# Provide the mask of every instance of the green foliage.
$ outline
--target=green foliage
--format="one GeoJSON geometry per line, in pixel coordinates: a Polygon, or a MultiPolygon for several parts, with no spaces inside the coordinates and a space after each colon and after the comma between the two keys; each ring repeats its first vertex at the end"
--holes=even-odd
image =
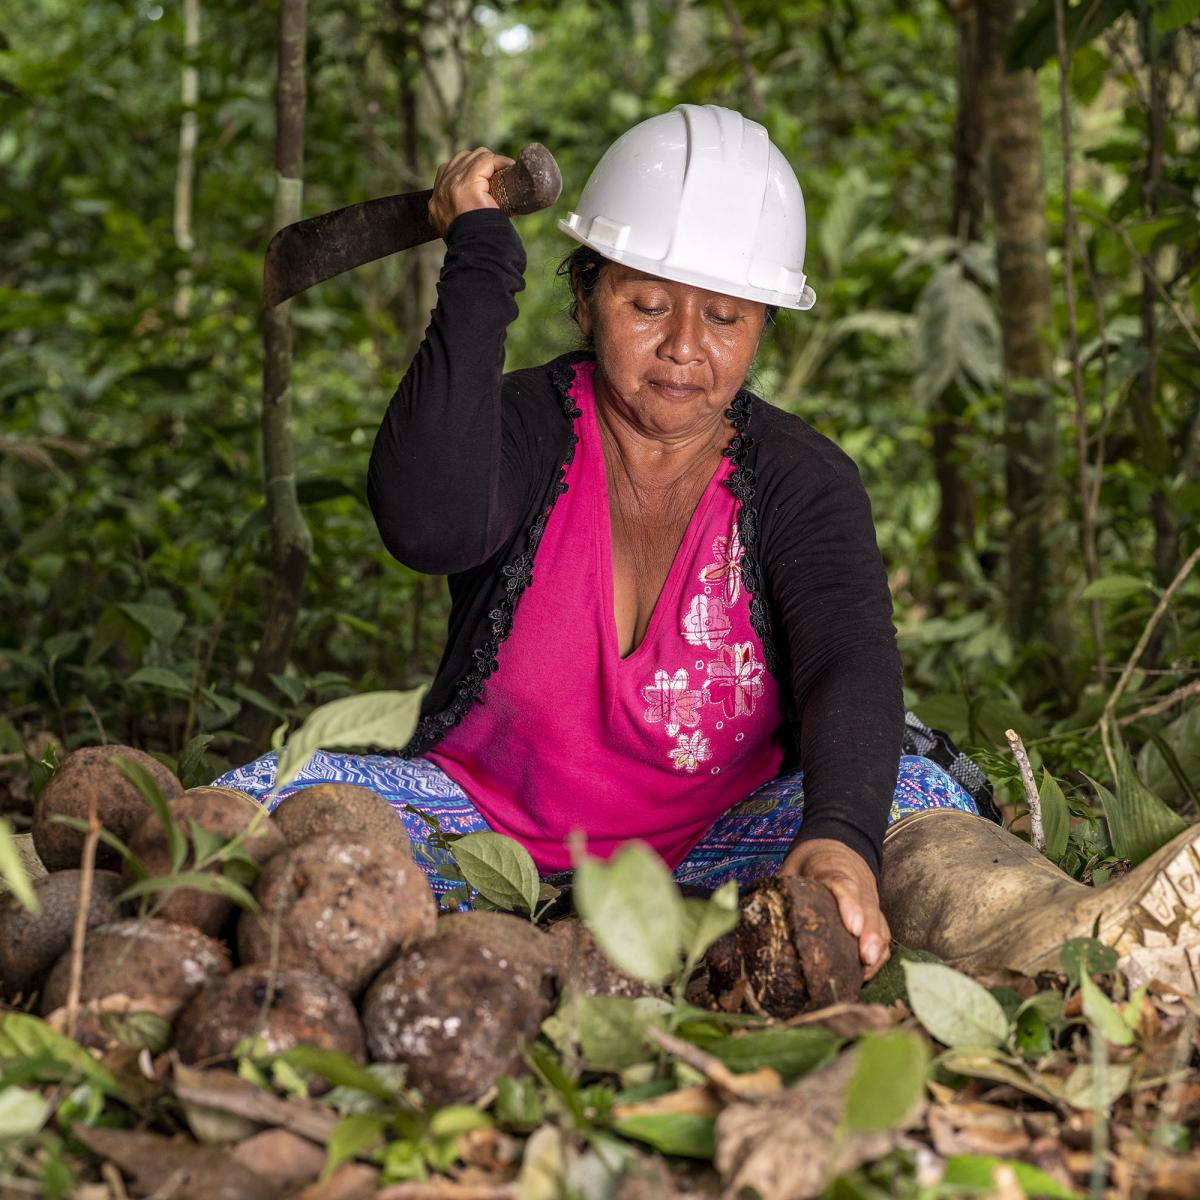
{"type": "Polygon", "coordinates": [[[1002,1045],[1008,1033],[1008,1020],[1001,1005],[985,988],[969,977],[941,964],[910,962],[903,964],[910,1005],[918,1019],[928,1032],[948,1047],[985,1047],[1002,1045]]]}
{"type": "Polygon", "coordinates": [[[492,832],[482,832],[467,835],[454,841],[452,850],[455,860],[467,883],[477,890],[487,901],[502,909],[523,911],[533,917],[538,904],[541,886],[536,866],[525,847],[513,839],[492,832]]]}
{"type": "Polygon", "coordinates": [[[905,1029],[895,1029],[867,1036],[859,1043],[858,1056],[848,1090],[842,1120],[846,1129],[863,1132],[881,1131],[900,1127],[912,1114],[924,1091],[930,1060],[928,1045],[919,1035],[905,1029]]]}

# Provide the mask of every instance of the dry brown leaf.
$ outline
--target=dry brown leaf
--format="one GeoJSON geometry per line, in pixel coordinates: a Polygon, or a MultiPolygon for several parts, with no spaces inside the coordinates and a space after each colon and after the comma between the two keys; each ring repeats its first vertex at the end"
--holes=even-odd
{"type": "Polygon", "coordinates": [[[321,1144],[325,1143],[339,1119],[337,1113],[326,1105],[298,1098],[281,1099],[228,1071],[220,1070],[198,1071],[176,1064],[173,1075],[173,1091],[182,1104],[209,1108],[262,1125],[281,1127],[321,1144]]]}
{"type": "Polygon", "coordinates": [[[511,1168],[521,1160],[522,1143],[517,1139],[496,1129],[480,1128],[466,1131],[459,1136],[455,1144],[460,1157],[465,1164],[494,1174],[511,1168]]]}
{"type": "Polygon", "coordinates": [[[1176,1154],[1159,1147],[1143,1144],[1131,1135],[1120,1140],[1117,1153],[1113,1157],[1113,1181],[1123,1194],[1137,1194],[1148,1200],[1193,1200],[1200,1195],[1200,1151],[1193,1151],[1187,1154],[1176,1154]]]}
{"type": "MultiPolygon", "coordinates": [[[[769,1101],[730,1104],[717,1119],[715,1164],[725,1184],[724,1196],[732,1200],[746,1188],[753,1188],[763,1200],[808,1200],[819,1195],[828,1178],[887,1155],[901,1140],[900,1130],[860,1134],[839,1130],[846,1094],[857,1063],[858,1050],[850,1049],[826,1067],[811,1074],[769,1101]]],[[[911,1129],[922,1117],[926,1103],[921,1096],[901,1126],[911,1129]]]]}
{"type": "Polygon", "coordinates": [[[292,1196],[289,1200],[372,1200],[376,1196],[378,1173],[377,1169],[358,1163],[345,1163],[328,1178],[312,1184],[292,1196]]]}
{"type": "Polygon", "coordinates": [[[312,1142],[283,1129],[269,1129],[249,1138],[231,1149],[232,1158],[251,1170],[271,1180],[283,1188],[298,1188],[313,1182],[322,1171],[326,1158],[325,1150],[312,1142]]]}
{"type": "Polygon", "coordinates": [[[198,1146],[190,1141],[145,1132],[97,1128],[75,1125],[73,1134],[94,1153],[113,1162],[130,1178],[129,1191],[132,1196],[143,1197],[168,1189],[173,1200],[200,1200],[219,1196],[224,1200],[275,1200],[282,1190],[273,1182],[231,1159],[225,1149],[198,1146]]]}
{"type": "Polygon", "coordinates": [[[930,1109],[927,1120],[930,1136],[935,1150],[944,1157],[963,1155],[983,1155],[1010,1157],[1021,1154],[1031,1144],[1020,1113],[994,1105],[979,1103],[953,1103],[938,1105],[930,1109]]]}

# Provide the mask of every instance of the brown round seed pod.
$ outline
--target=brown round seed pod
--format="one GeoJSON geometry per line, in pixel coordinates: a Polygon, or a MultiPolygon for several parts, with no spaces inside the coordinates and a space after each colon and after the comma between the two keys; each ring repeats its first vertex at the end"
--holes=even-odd
{"type": "Polygon", "coordinates": [[[748,989],[758,1006],[773,1017],[786,1018],[841,1001],[853,1001],[862,989],[863,975],[856,939],[844,928],[832,893],[820,882],[791,876],[767,878],[753,885],[740,899],[741,918],[736,929],[713,944],[705,958],[713,996],[735,992],[736,988],[748,989]]]}
{"type": "MultiPolygon", "coordinates": [[[[191,822],[219,837],[229,839],[246,832],[253,820],[254,826],[241,843],[254,862],[263,863],[284,846],[284,839],[268,815],[252,798],[234,790],[206,787],[189,790],[168,803],[171,814],[182,832],[190,838],[191,822]]],[[[218,934],[234,907],[234,902],[221,894],[181,887],[154,894],[155,914],[160,919],[191,926],[211,935],[218,934]]],[[[166,832],[156,814],[151,814],[138,828],[130,843],[130,849],[151,877],[171,875],[172,859],[166,832]]],[[[127,862],[122,869],[128,885],[137,878],[127,862]]],[[[190,847],[182,869],[191,868],[193,857],[190,847]]]]}
{"type": "Polygon", "coordinates": [[[548,934],[525,919],[508,913],[483,910],[464,911],[439,915],[433,934],[423,940],[424,945],[432,947],[442,940],[446,939],[488,948],[505,959],[520,962],[536,970],[547,988],[556,988],[561,964],[558,949],[548,934]]]}
{"type": "MultiPolygon", "coordinates": [[[[170,799],[181,794],[183,789],[177,778],[155,759],[139,750],[123,746],[97,746],[78,749],[69,754],[36,800],[32,829],[34,844],[42,861],[50,871],[79,867],[85,833],[52,820],[56,816],[67,816],[87,821],[90,798],[95,797],[97,815],[103,827],[126,844],[151,810],[135,787],[110,760],[116,757],[134,762],[146,770],[157,783],[164,797],[170,799]]],[[[106,868],[117,867],[120,861],[117,852],[101,843],[97,846],[96,865],[106,868]]]]}
{"type": "Polygon", "coordinates": [[[564,990],[569,987],[584,995],[635,998],[662,994],[662,989],[626,974],[611,963],[597,944],[593,935],[582,920],[573,916],[556,922],[547,930],[558,964],[558,973],[564,990]]]}
{"type": "Polygon", "coordinates": [[[387,966],[368,989],[362,1010],[369,1054],[376,1061],[404,1063],[407,1082],[419,1090],[426,1105],[435,1106],[476,1100],[501,1076],[522,1072],[521,1045],[531,1043],[555,1004],[541,967],[499,952],[477,942],[450,934],[416,943],[387,966]]]}
{"type": "Polygon", "coordinates": [[[423,873],[403,851],[349,834],[325,834],[278,853],[265,867],[254,890],[262,911],[242,913],[238,925],[238,946],[243,964],[271,961],[273,925],[278,927],[277,965],[321,973],[353,996],[365,986],[396,949],[432,932],[437,918],[436,902],[423,873]]]}
{"type": "MultiPolygon", "coordinates": [[[[86,1002],[117,994],[156,1001],[157,1011],[165,1000],[175,1007],[183,1006],[204,984],[231,971],[230,955],[222,944],[192,928],[156,919],[129,919],[98,927],[89,932],[84,946],[81,1000],[86,1002]]],[[[69,950],[60,957],[48,977],[43,993],[41,1009],[44,1016],[67,1004],[71,956],[69,950]]]]}
{"type": "Polygon", "coordinates": [[[313,837],[329,833],[357,834],[411,854],[411,843],[402,818],[381,795],[365,787],[340,782],[315,785],[298,790],[280,801],[272,815],[289,846],[295,846],[313,837]]]}
{"type": "MultiPolygon", "coordinates": [[[[0,991],[7,997],[28,996],[40,986],[46,974],[70,947],[79,899],[80,870],[64,870],[41,877],[32,884],[41,911],[33,914],[10,895],[0,906],[0,991]]],[[[94,873],[87,919],[88,929],[117,920],[122,913],[115,899],[122,890],[122,880],[115,872],[98,871],[94,873]]]]}
{"type": "Polygon", "coordinates": [[[181,1013],[175,1028],[175,1046],[184,1063],[230,1062],[239,1044],[258,1038],[267,1054],[277,1054],[304,1044],[338,1050],[361,1062],[365,1056],[364,1034],[350,997],[327,979],[314,973],[287,969],[272,973],[267,964],[239,968],[227,976],[213,981],[196,994],[181,1013]]]}

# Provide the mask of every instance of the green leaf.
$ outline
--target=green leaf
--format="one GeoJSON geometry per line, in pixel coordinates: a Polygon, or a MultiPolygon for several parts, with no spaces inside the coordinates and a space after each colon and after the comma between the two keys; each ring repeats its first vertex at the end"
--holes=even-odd
{"type": "Polygon", "coordinates": [[[126,681],[130,685],[151,687],[181,698],[188,698],[192,695],[193,687],[190,681],[186,680],[176,672],[167,668],[149,666],[138,669],[126,681]]]}
{"type": "Polygon", "coordinates": [[[421,700],[426,689],[422,687],[404,692],[391,691],[359,694],[338,699],[314,709],[302,726],[289,738],[281,756],[275,785],[277,791],[297,776],[312,753],[318,749],[373,747],[401,748],[410,740],[419,716],[421,700]]]}
{"type": "Polygon", "coordinates": [[[743,1073],[766,1067],[773,1068],[789,1083],[830,1062],[842,1044],[842,1040],[827,1030],[819,1028],[793,1028],[779,1027],[728,1036],[706,1044],[703,1048],[734,1072],[743,1073]]]}
{"type": "Polygon", "coordinates": [[[164,830],[173,867],[178,868],[187,856],[187,839],[175,820],[156,780],[140,763],[115,755],[108,760],[132,783],[157,817],[164,830]]]}
{"type": "Polygon", "coordinates": [[[1138,756],[1138,773],[1149,789],[1171,805],[1186,799],[1189,784],[1193,795],[1200,790],[1200,703],[1157,732],[1160,738],[1146,742],[1138,756]],[[1174,755],[1174,765],[1168,759],[1168,755],[1174,755]]]}
{"type": "Polygon", "coordinates": [[[683,899],[682,920],[682,943],[685,959],[685,975],[697,964],[711,945],[736,927],[740,916],[737,883],[731,880],[714,892],[708,899],[690,898],[683,899]]]}
{"type": "Polygon", "coordinates": [[[529,1076],[514,1077],[503,1076],[497,1080],[497,1096],[495,1104],[496,1117],[504,1128],[520,1131],[532,1129],[541,1124],[544,1116],[543,1108],[536,1084],[529,1076]]]}
{"type": "Polygon", "coordinates": [[[536,866],[526,847],[513,839],[494,832],[480,832],[464,836],[453,844],[451,852],[466,881],[479,891],[489,902],[507,910],[520,910],[532,914],[538,900],[540,882],[536,866]]]}
{"type": "Polygon", "coordinates": [[[1099,1110],[1109,1108],[1127,1089],[1132,1077],[1132,1066],[1124,1064],[1110,1064],[1098,1073],[1089,1063],[1077,1066],[1062,1086],[1064,1099],[1074,1107],[1085,1110],[1099,1110]]]}
{"type": "Polygon", "coordinates": [[[150,604],[123,602],[117,607],[149,634],[153,640],[165,646],[172,642],[182,628],[186,619],[184,614],[172,608],[150,604]]]}
{"type": "Polygon", "coordinates": [[[989,1156],[954,1156],[946,1160],[942,1185],[982,1196],[997,1193],[996,1168],[1002,1166],[1010,1168],[1023,1193],[1031,1198],[1047,1198],[1051,1200],[1084,1200],[1081,1194],[1063,1185],[1041,1170],[1021,1161],[989,1156]]]}
{"type": "Polygon", "coordinates": [[[1070,825],[1070,814],[1066,799],[1058,782],[1048,770],[1044,769],[1039,790],[1045,839],[1045,854],[1052,861],[1057,863],[1061,860],[1067,849],[1070,825]]]}
{"type": "Polygon", "coordinates": [[[1200,18],[1200,0],[1166,0],[1154,7],[1153,24],[1155,33],[1161,36],[1182,28],[1200,18]]]}
{"type": "Polygon", "coordinates": [[[230,840],[213,833],[197,823],[194,819],[189,818],[188,822],[190,839],[193,849],[193,858],[197,867],[207,865],[226,845],[230,840]]]}
{"type": "Polygon", "coordinates": [[[342,1117],[334,1127],[327,1142],[327,1157],[322,1173],[322,1179],[328,1178],[342,1164],[354,1158],[364,1151],[382,1135],[387,1121],[386,1114],[368,1113],[354,1113],[342,1117]]]}
{"type": "Polygon", "coordinates": [[[278,1058],[290,1065],[319,1075],[335,1086],[354,1089],[385,1101],[391,1101],[395,1095],[395,1090],[343,1052],[309,1045],[294,1048],[279,1054],[278,1058]]]}
{"type": "Polygon", "coordinates": [[[185,788],[200,786],[207,783],[213,776],[208,772],[205,760],[205,753],[209,745],[215,739],[213,734],[198,734],[189,740],[181,752],[176,773],[185,788]]]}
{"type": "Polygon", "coordinates": [[[1096,1032],[1115,1045],[1122,1046],[1132,1045],[1134,1041],[1134,1032],[1108,998],[1103,993],[1088,974],[1083,974],[1080,984],[1082,999],[1083,1013],[1096,1032]]]}
{"type": "Polygon", "coordinates": [[[648,1025],[666,1026],[666,1019],[673,1010],[671,1003],[652,997],[630,998],[625,997],[581,995],[567,998],[564,1003],[572,1012],[579,1045],[586,1064],[595,1070],[614,1071],[654,1058],[646,1045],[645,1032],[648,1025]]]}
{"type": "Polygon", "coordinates": [[[123,1045],[148,1048],[155,1055],[166,1049],[171,1041],[171,1023],[158,1013],[144,1012],[103,1012],[100,1017],[101,1023],[107,1033],[123,1045]]]}
{"type": "Polygon", "coordinates": [[[664,1154],[710,1160],[716,1152],[715,1133],[715,1120],[711,1117],[694,1114],[644,1114],[616,1119],[613,1123],[613,1129],[623,1136],[649,1144],[664,1154]]]}
{"type": "Polygon", "coordinates": [[[50,1100],[36,1091],[18,1087],[7,1087],[0,1090],[0,1141],[30,1136],[40,1130],[49,1116],[53,1106],[50,1100]]]}
{"type": "MultiPolygon", "coordinates": [[[[1019,21],[1008,42],[1005,66],[1011,71],[1028,68],[1035,70],[1049,59],[1056,56],[1056,34],[1054,0],[1035,0],[1019,21]]],[[[1065,6],[1065,32],[1068,46],[1077,48],[1096,38],[1120,17],[1130,10],[1129,0],[1095,0],[1091,3],[1065,6]]]]}
{"type": "Polygon", "coordinates": [[[185,888],[221,895],[248,911],[257,912],[259,906],[253,895],[243,886],[227,876],[205,871],[184,871],[162,876],[152,876],[138,881],[126,888],[117,899],[121,902],[143,896],[185,888]]]}
{"type": "Polygon", "coordinates": [[[606,864],[584,855],[575,865],[574,897],[577,910],[587,923],[602,951],[618,969],[651,983],[660,983],[680,968],[685,915],[679,892],[664,861],[645,843],[634,841],[624,844],[606,864]]]}
{"type": "Polygon", "coordinates": [[[122,1098],[122,1091],[115,1078],[78,1043],[58,1033],[37,1017],[21,1012],[9,1012],[0,1017],[0,1059],[43,1056],[70,1074],[78,1074],[114,1097],[122,1098]]]}
{"type": "Polygon", "coordinates": [[[1119,740],[1114,748],[1117,767],[1116,797],[1096,781],[1089,779],[1101,800],[1114,851],[1118,857],[1128,860],[1135,867],[1188,827],[1188,823],[1166,805],[1144,785],[1138,776],[1124,743],[1119,740]]]}
{"type": "Polygon", "coordinates": [[[1107,974],[1115,970],[1118,962],[1118,955],[1116,950],[1092,938],[1072,938],[1065,942],[1060,952],[1060,960],[1069,982],[1074,986],[1079,986],[1084,975],[1107,974]]]}
{"type": "Polygon", "coordinates": [[[1136,595],[1154,591],[1153,585],[1147,580],[1133,576],[1117,574],[1097,578],[1085,588],[1081,595],[1082,600],[1107,600],[1114,601],[1123,600],[1136,595]]]}
{"type": "Polygon", "coordinates": [[[1005,1041],[1008,1031],[1008,1021],[1000,1004],[984,987],[966,975],[940,964],[905,962],[904,969],[909,1001],[917,1018],[930,1034],[948,1047],[1000,1046],[1005,1041]]]}
{"type": "Polygon", "coordinates": [[[894,1029],[879,1033],[869,1034],[858,1043],[855,1067],[848,1087],[843,1122],[848,1129],[861,1132],[884,1131],[901,1127],[911,1116],[923,1093],[930,1062],[929,1048],[923,1038],[909,1030],[894,1029]]]}
{"type": "Polygon", "coordinates": [[[21,905],[31,912],[40,914],[41,908],[23,859],[14,833],[7,819],[0,818],[0,877],[21,905]]]}

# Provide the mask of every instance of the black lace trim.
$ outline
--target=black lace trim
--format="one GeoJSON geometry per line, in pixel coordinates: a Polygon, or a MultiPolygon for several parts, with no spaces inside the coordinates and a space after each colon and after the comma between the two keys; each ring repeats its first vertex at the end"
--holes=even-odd
{"type": "Polygon", "coordinates": [[[725,415],[734,426],[735,434],[724,454],[733,461],[734,469],[725,485],[739,502],[737,524],[742,546],[742,581],[750,597],[749,614],[751,625],[762,645],[764,665],[779,683],[784,728],[792,730],[798,748],[791,680],[779,677],[780,666],[767,599],[766,581],[760,556],[760,528],[758,507],[755,502],[757,494],[757,476],[747,461],[756,441],[749,434],[752,407],[756,397],[742,389],[735,397],[725,415]]]}
{"type": "Polygon", "coordinates": [[[428,751],[462,720],[471,704],[480,700],[485,681],[498,669],[498,652],[501,642],[510,635],[517,601],[532,582],[534,557],[543,535],[550,515],[559,497],[567,491],[566,473],[574,458],[578,440],[576,422],[582,414],[571,393],[574,384],[575,366],[581,359],[554,362],[549,369],[550,377],[570,426],[565,454],[546,507],[529,529],[525,550],[500,570],[504,580],[504,594],[498,605],[487,613],[491,624],[490,636],[473,652],[474,666],[457,684],[455,698],[446,709],[428,715],[419,722],[413,736],[400,753],[403,757],[410,758],[428,751]]]}

